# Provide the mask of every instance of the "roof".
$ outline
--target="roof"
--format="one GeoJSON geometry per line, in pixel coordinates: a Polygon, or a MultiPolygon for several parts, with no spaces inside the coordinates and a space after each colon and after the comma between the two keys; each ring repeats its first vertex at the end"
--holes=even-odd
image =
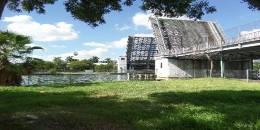
{"type": "Polygon", "coordinates": [[[150,18],[152,25],[156,41],[158,45],[159,52],[161,56],[173,56],[177,53],[179,53],[184,50],[190,50],[192,51],[197,49],[201,49],[205,48],[209,46],[220,46],[224,40],[224,36],[222,32],[219,28],[214,22],[206,21],[201,21],[183,20],[168,18],[150,18]]]}

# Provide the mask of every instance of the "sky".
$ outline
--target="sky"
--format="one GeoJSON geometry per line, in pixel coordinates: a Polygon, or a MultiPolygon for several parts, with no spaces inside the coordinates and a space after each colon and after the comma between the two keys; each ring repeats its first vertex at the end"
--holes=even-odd
{"type": "MultiPolygon", "coordinates": [[[[74,51],[78,53],[77,59],[87,59],[93,56],[97,56],[102,59],[109,58],[116,59],[117,57],[125,55],[128,36],[152,36],[152,30],[148,19],[151,14],[145,12],[140,9],[140,1],[137,1],[132,7],[124,7],[122,12],[113,12],[105,16],[106,23],[95,28],[92,27],[87,24],[72,18],[70,14],[66,12],[62,0],[59,0],[56,4],[52,5],[46,6],[47,14],[38,14],[33,12],[29,13],[24,12],[22,13],[12,12],[7,9],[5,9],[3,16],[0,22],[0,29],[3,30],[14,31],[18,33],[30,36],[33,40],[32,46],[36,45],[44,48],[44,50],[37,50],[31,56],[47,60],[51,60],[55,57],[60,57],[64,58],[68,56],[73,56],[74,51]]],[[[253,11],[249,9],[246,3],[241,3],[242,0],[209,0],[210,4],[216,6],[217,10],[214,14],[208,14],[204,16],[202,20],[209,21],[213,21],[219,24],[227,32],[233,28],[260,20],[260,11],[253,11]]]]}

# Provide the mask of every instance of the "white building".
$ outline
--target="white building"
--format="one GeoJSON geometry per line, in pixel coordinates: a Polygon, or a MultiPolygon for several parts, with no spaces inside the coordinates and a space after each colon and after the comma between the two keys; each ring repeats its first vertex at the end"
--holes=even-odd
{"type": "Polygon", "coordinates": [[[117,65],[118,69],[118,73],[127,73],[127,60],[126,56],[121,56],[118,58],[117,65]]]}

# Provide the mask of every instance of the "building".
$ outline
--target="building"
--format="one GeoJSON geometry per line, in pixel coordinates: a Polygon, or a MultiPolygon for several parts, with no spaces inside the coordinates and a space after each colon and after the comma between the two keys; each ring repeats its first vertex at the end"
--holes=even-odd
{"type": "Polygon", "coordinates": [[[157,56],[158,52],[154,37],[137,37],[129,36],[128,40],[127,49],[126,56],[127,54],[127,70],[130,71],[140,71],[155,70],[155,57],[157,56]]]}
{"type": "Polygon", "coordinates": [[[220,27],[219,28],[215,22],[199,21],[181,20],[166,18],[150,18],[152,25],[155,38],[157,46],[159,52],[158,56],[155,61],[155,72],[158,79],[178,78],[183,77],[204,77],[209,76],[228,77],[232,77],[245,78],[245,71],[248,69],[252,69],[253,58],[259,58],[260,54],[257,50],[260,46],[260,31],[255,32],[247,34],[251,36],[240,36],[234,41],[225,40],[225,36],[220,27]]]}
{"type": "Polygon", "coordinates": [[[127,73],[127,60],[126,56],[120,56],[117,61],[117,72],[120,73],[127,73]]]}

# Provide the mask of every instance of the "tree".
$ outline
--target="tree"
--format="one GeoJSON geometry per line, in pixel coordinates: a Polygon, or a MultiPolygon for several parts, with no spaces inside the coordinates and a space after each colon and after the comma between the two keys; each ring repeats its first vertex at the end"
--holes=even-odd
{"type": "Polygon", "coordinates": [[[31,47],[27,45],[32,43],[31,38],[26,36],[15,34],[16,33],[4,32],[0,32],[0,70],[5,68],[9,63],[10,65],[10,61],[14,62],[17,60],[25,60],[23,59],[27,56],[25,55],[32,53],[33,50],[38,49],[42,49],[42,48],[37,46],[31,47]]]}
{"type": "Polygon", "coordinates": [[[191,18],[200,19],[202,18],[202,16],[208,13],[212,13],[216,11],[216,9],[214,6],[210,6],[208,1],[206,0],[143,0],[143,5],[140,7],[145,11],[152,11],[155,15],[160,16],[175,17],[179,17],[185,15],[186,15],[191,18]]]}
{"type": "Polygon", "coordinates": [[[65,59],[66,63],[74,62],[72,61],[78,61],[78,60],[73,58],[73,56],[69,56],[65,59]]]}
{"type": "MultiPolygon", "coordinates": [[[[67,12],[69,12],[74,18],[84,22],[94,27],[98,26],[99,24],[103,24],[106,22],[104,16],[112,11],[122,11],[122,6],[132,6],[136,0],[78,0],[65,0],[64,4],[67,12]]],[[[141,8],[145,11],[151,11],[157,15],[162,16],[176,17],[181,16],[186,14],[188,16],[192,18],[200,19],[204,14],[211,13],[215,12],[216,10],[214,6],[210,6],[208,0],[141,0],[142,4],[141,8]]],[[[53,4],[58,0],[0,0],[0,18],[1,18],[4,8],[7,6],[10,10],[18,12],[25,11],[29,12],[34,11],[38,13],[45,13],[45,5],[49,4],[53,4]]]]}
{"type": "Polygon", "coordinates": [[[113,63],[109,63],[107,64],[95,65],[95,71],[98,72],[111,72],[115,71],[115,65],[113,63]]]}
{"type": "Polygon", "coordinates": [[[58,71],[65,71],[66,69],[66,62],[65,61],[60,58],[62,57],[55,57],[53,60],[54,66],[55,64],[55,69],[58,71]]]}
{"type": "Polygon", "coordinates": [[[31,47],[27,45],[32,43],[31,38],[26,36],[20,35],[18,35],[14,33],[6,32],[0,32],[0,80],[1,78],[0,83],[2,85],[6,85],[10,84],[14,85],[18,85],[21,79],[21,69],[15,64],[14,63],[18,61],[20,62],[24,61],[27,55],[31,53],[32,53],[33,50],[38,49],[43,49],[40,47],[36,47],[38,46],[32,47],[31,47]]]}
{"type": "Polygon", "coordinates": [[[112,58],[106,58],[105,61],[105,63],[112,63],[114,62],[110,59],[112,58]]]}
{"type": "Polygon", "coordinates": [[[73,61],[69,63],[71,64],[68,65],[71,71],[82,71],[90,69],[94,68],[93,67],[93,63],[87,60],[84,60],[80,61],[73,61]]]}
{"type": "Polygon", "coordinates": [[[93,63],[98,63],[99,61],[99,57],[95,56],[94,56],[88,60],[91,61],[93,63]]]}
{"type": "Polygon", "coordinates": [[[242,1],[248,3],[249,7],[249,9],[255,10],[259,10],[260,12],[260,1],[258,0],[244,0],[242,1]]]}
{"type": "Polygon", "coordinates": [[[47,61],[42,60],[42,59],[27,57],[25,63],[22,64],[24,73],[26,74],[30,74],[34,72],[48,72],[52,69],[56,69],[55,65],[54,64],[54,63],[47,61]]]}

